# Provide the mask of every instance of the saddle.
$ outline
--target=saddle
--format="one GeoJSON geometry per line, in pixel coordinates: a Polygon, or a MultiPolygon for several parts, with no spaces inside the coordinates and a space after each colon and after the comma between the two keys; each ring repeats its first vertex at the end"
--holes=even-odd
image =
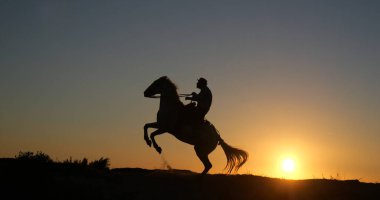
{"type": "Polygon", "coordinates": [[[211,125],[211,123],[203,118],[203,116],[200,116],[199,112],[197,112],[195,103],[192,103],[185,105],[183,111],[179,120],[179,125],[188,127],[194,130],[199,130],[205,127],[207,127],[211,125]]]}

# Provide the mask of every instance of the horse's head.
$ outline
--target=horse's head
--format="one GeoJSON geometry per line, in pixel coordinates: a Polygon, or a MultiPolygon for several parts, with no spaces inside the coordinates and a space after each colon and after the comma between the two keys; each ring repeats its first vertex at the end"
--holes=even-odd
{"type": "Polygon", "coordinates": [[[163,76],[153,82],[144,92],[144,97],[152,97],[157,94],[161,94],[165,92],[168,92],[170,89],[176,93],[176,86],[170,80],[167,76],[163,76]]]}

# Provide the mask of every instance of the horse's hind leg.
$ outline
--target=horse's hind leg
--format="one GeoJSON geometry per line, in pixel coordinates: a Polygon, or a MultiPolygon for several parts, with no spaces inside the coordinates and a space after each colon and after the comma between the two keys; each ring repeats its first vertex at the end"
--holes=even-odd
{"type": "Polygon", "coordinates": [[[148,145],[149,146],[151,147],[151,142],[148,136],[148,128],[158,128],[158,126],[157,122],[152,122],[154,123],[148,123],[144,125],[144,139],[148,145]]]}
{"type": "Polygon", "coordinates": [[[153,146],[160,155],[162,151],[161,146],[160,148],[156,142],[154,137],[161,134],[166,132],[167,131],[163,131],[159,129],[157,130],[152,133],[151,132],[150,138],[153,144],[153,146]]]}
{"type": "Polygon", "coordinates": [[[202,173],[201,173],[202,175],[207,174],[207,173],[212,167],[212,165],[210,161],[209,160],[208,155],[212,150],[210,151],[203,147],[203,146],[198,145],[194,146],[194,147],[196,154],[198,157],[202,162],[205,168],[204,169],[202,173]]]}

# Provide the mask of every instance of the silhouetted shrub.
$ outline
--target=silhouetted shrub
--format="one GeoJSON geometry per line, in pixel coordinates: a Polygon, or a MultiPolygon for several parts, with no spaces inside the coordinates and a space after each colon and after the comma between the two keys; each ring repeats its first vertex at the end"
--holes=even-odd
{"type": "Polygon", "coordinates": [[[86,167],[88,166],[88,159],[86,158],[81,159],[83,160],[72,160],[71,156],[70,159],[67,159],[63,161],[63,164],[67,164],[75,166],[79,166],[86,167]]]}
{"type": "Polygon", "coordinates": [[[18,155],[15,156],[16,159],[19,160],[33,161],[41,163],[53,163],[53,161],[50,157],[50,156],[44,153],[39,151],[35,154],[32,152],[22,152],[20,151],[18,155]]]}
{"type": "Polygon", "coordinates": [[[25,152],[20,151],[18,155],[15,156],[16,161],[17,160],[35,163],[40,163],[44,164],[44,163],[53,165],[62,167],[66,169],[77,170],[95,169],[98,170],[109,170],[110,162],[109,163],[109,158],[105,158],[101,157],[99,160],[95,160],[91,162],[89,162],[87,158],[83,158],[82,160],[73,160],[72,157],[61,162],[52,160],[49,155],[39,151],[35,154],[34,153],[29,151],[25,152]]]}
{"type": "Polygon", "coordinates": [[[96,160],[89,163],[89,167],[96,169],[103,170],[108,170],[109,168],[110,162],[109,164],[109,160],[108,158],[104,158],[102,157],[98,160],[96,160]]]}

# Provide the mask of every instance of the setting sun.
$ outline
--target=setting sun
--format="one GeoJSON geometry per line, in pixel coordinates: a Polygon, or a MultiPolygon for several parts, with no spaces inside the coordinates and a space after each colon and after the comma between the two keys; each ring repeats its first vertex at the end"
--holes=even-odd
{"type": "Polygon", "coordinates": [[[283,171],[288,172],[293,172],[295,169],[295,163],[293,159],[285,159],[284,161],[283,159],[282,166],[283,171]]]}

